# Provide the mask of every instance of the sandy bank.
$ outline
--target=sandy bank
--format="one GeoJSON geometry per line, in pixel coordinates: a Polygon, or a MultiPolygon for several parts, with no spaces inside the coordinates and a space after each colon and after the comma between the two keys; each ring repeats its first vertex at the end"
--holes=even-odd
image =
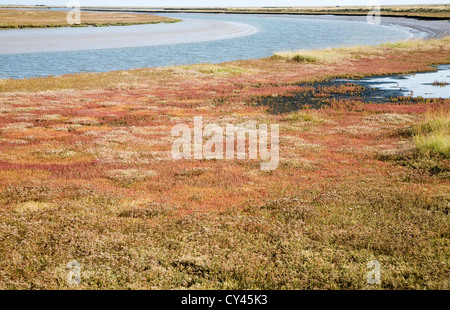
{"type": "Polygon", "coordinates": [[[218,21],[195,19],[186,19],[181,22],[173,24],[155,24],[117,27],[67,28],[2,30],[0,34],[0,54],[27,53],[84,50],[116,48],[151,46],[187,43],[227,39],[250,35],[257,31],[255,27],[244,24],[218,21]]]}
{"type": "MultiPolygon", "coordinates": [[[[439,38],[447,36],[450,36],[450,20],[421,20],[412,18],[396,17],[387,17],[381,16],[381,25],[401,29],[410,33],[415,38],[422,38],[426,39],[431,38],[439,38]]],[[[359,22],[368,20],[366,16],[352,16],[330,15],[291,15],[296,18],[315,19],[342,20],[343,21],[357,21],[359,22]]]]}

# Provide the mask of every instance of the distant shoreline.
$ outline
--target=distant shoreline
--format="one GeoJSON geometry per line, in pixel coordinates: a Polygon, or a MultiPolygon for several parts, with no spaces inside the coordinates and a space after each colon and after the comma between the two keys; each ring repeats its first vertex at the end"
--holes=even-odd
{"type": "MultiPolygon", "coordinates": [[[[314,16],[318,15],[327,16],[329,15],[334,16],[358,16],[365,17],[370,12],[340,13],[335,11],[327,12],[306,12],[296,12],[284,11],[276,12],[254,11],[233,11],[195,10],[173,9],[153,10],[131,9],[113,9],[91,8],[82,8],[82,10],[89,11],[125,12],[130,13],[152,13],[156,14],[171,13],[195,13],[218,14],[237,14],[260,15],[303,15],[307,16],[311,15],[314,16]]],[[[401,18],[408,18],[422,20],[448,20],[450,16],[428,16],[417,15],[395,14],[383,13],[382,11],[382,16],[386,17],[401,18]]]]}
{"type": "MultiPolygon", "coordinates": [[[[80,9],[90,11],[108,11],[140,13],[203,13],[226,14],[279,14],[302,15],[326,15],[349,16],[365,16],[372,11],[373,8],[368,6],[340,6],[318,7],[220,7],[116,7],[112,6],[108,7],[99,7],[85,6],[80,9]]],[[[381,6],[381,14],[385,17],[397,17],[412,18],[428,20],[450,20],[450,4],[434,4],[432,5],[387,5],[381,6]]],[[[44,10],[53,9],[68,9],[64,6],[30,5],[0,5],[0,9],[5,8],[38,9],[44,10]]]]}
{"type": "MultiPolygon", "coordinates": [[[[365,21],[367,15],[370,11],[365,7],[333,7],[311,8],[211,8],[159,8],[103,7],[82,7],[81,10],[87,12],[123,13],[158,14],[178,14],[182,13],[191,14],[197,13],[208,14],[231,14],[264,15],[288,15],[306,18],[357,21],[365,21]]],[[[450,5],[416,5],[414,6],[383,6],[381,9],[381,25],[397,28],[411,33],[413,38],[441,38],[446,36],[450,36],[450,5]]],[[[0,6],[0,9],[14,8],[19,9],[36,9],[40,10],[63,9],[67,9],[66,7],[58,6],[0,6]]],[[[119,26],[123,24],[118,23],[119,26]]]]}

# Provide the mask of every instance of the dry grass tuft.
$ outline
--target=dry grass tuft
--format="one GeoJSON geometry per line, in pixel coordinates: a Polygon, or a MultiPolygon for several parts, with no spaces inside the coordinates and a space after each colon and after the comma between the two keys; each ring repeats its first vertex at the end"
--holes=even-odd
{"type": "Polygon", "coordinates": [[[291,52],[278,52],[274,54],[273,59],[284,59],[295,62],[304,63],[329,63],[334,62],[341,58],[341,56],[336,49],[328,49],[324,50],[303,50],[291,52]]]}
{"type": "Polygon", "coordinates": [[[440,155],[446,158],[450,158],[450,111],[441,111],[439,112],[428,112],[424,122],[415,127],[414,141],[419,152],[424,153],[428,153],[432,155],[440,155]]]}

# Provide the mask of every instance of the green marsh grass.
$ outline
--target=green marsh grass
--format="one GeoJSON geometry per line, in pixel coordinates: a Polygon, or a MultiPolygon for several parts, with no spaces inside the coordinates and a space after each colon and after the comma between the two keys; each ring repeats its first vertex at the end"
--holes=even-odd
{"type": "Polygon", "coordinates": [[[446,158],[450,158],[450,111],[439,111],[441,112],[427,113],[425,121],[417,126],[415,129],[414,141],[418,151],[422,153],[428,153],[432,155],[440,155],[446,158]]]}

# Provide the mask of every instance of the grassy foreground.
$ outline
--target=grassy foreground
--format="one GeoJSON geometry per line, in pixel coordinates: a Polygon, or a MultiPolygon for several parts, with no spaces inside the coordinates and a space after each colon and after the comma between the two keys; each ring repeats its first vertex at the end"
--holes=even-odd
{"type": "Polygon", "coordinates": [[[178,20],[165,17],[146,14],[114,13],[91,13],[83,12],[81,15],[81,24],[68,25],[67,16],[68,12],[58,11],[28,10],[0,9],[0,29],[21,28],[42,28],[65,27],[79,27],[94,26],[98,27],[105,26],[117,26],[143,24],[166,23],[170,23],[177,22],[178,20]]]}
{"type": "Polygon", "coordinates": [[[432,99],[392,98],[391,103],[377,104],[364,101],[359,88],[351,84],[338,87],[312,83],[336,77],[352,77],[432,70],[431,64],[450,63],[450,38],[422,41],[288,54],[280,53],[271,58],[227,63],[145,69],[20,80],[0,80],[0,289],[320,289],[449,289],[450,243],[450,167],[448,154],[421,143],[421,138],[448,132],[450,100],[432,99]],[[170,154],[172,143],[171,130],[174,125],[184,123],[193,126],[193,116],[203,116],[205,123],[238,124],[250,121],[280,124],[280,167],[272,172],[261,172],[259,160],[213,161],[173,161],[170,154]],[[275,107],[260,104],[268,98],[299,98],[319,98],[326,104],[319,110],[304,105],[291,112],[275,113],[275,107]],[[81,263],[82,284],[74,287],[67,284],[67,263],[74,259],[81,263]],[[367,262],[377,259],[381,265],[381,285],[367,286],[367,262]],[[348,95],[350,99],[336,100],[337,93],[348,95]]]}

